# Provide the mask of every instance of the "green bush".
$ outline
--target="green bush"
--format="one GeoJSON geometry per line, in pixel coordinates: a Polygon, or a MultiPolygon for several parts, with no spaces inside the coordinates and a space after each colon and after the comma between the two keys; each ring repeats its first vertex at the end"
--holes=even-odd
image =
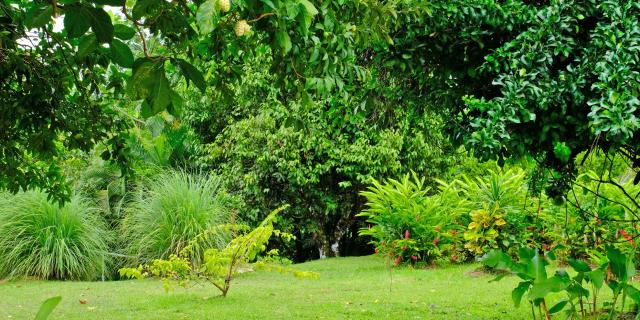
{"type": "Polygon", "coordinates": [[[366,208],[358,216],[364,216],[371,225],[361,230],[360,235],[371,236],[377,252],[383,253],[393,260],[396,265],[402,262],[410,262],[423,261],[429,263],[447,253],[455,254],[457,246],[458,232],[455,222],[456,217],[448,214],[442,205],[438,196],[428,196],[429,188],[425,186],[425,179],[414,175],[405,175],[401,180],[390,179],[382,183],[374,180],[370,190],[360,193],[367,198],[366,208]]]}
{"type": "MultiPolygon", "coordinates": [[[[172,254],[178,254],[194,237],[213,225],[228,223],[229,217],[229,198],[221,187],[221,179],[215,176],[191,174],[180,171],[168,171],[153,178],[140,189],[127,209],[121,227],[126,244],[126,252],[135,256],[144,263],[154,259],[166,259],[172,254]]],[[[212,236],[207,246],[219,247],[225,242],[222,236],[212,236]]]]}
{"type": "Polygon", "coordinates": [[[61,207],[48,201],[45,193],[36,190],[14,195],[4,194],[0,196],[0,277],[9,277],[30,276],[42,279],[62,279],[85,280],[95,279],[104,270],[107,258],[106,253],[109,236],[104,223],[99,216],[96,208],[92,207],[85,199],[77,195],[61,207]]]}

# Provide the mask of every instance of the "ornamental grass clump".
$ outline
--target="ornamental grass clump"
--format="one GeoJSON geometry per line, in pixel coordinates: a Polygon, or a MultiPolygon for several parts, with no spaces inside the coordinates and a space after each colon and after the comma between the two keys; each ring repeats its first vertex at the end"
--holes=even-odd
{"type": "MultiPolygon", "coordinates": [[[[135,198],[127,209],[124,220],[121,226],[125,241],[127,254],[137,257],[136,263],[145,263],[155,259],[167,259],[173,254],[177,254],[196,236],[211,226],[229,222],[228,197],[221,188],[221,179],[215,176],[191,174],[181,171],[162,173],[149,181],[145,187],[141,188],[135,198]]],[[[225,245],[228,239],[223,234],[211,235],[204,247],[219,247],[225,245]]],[[[195,248],[200,254],[193,255],[197,261],[202,256],[203,249],[195,248]]]]}
{"type": "Polygon", "coordinates": [[[89,280],[95,279],[103,272],[108,259],[107,252],[109,235],[105,225],[99,215],[98,209],[90,205],[89,201],[78,195],[73,196],[70,201],[61,206],[48,201],[46,193],[38,191],[29,191],[14,195],[6,194],[0,195],[0,278],[35,277],[40,279],[89,280]]]}

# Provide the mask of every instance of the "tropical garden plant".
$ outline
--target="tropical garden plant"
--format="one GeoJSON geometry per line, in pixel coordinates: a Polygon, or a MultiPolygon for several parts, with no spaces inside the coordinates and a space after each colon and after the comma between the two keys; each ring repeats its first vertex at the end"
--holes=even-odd
{"type": "Polygon", "coordinates": [[[141,265],[137,268],[126,268],[120,269],[121,276],[131,278],[143,278],[150,275],[162,278],[166,289],[170,289],[170,281],[178,281],[182,285],[187,285],[191,282],[205,281],[216,287],[221,293],[222,297],[226,297],[235,275],[239,273],[241,267],[248,271],[254,266],[269,269],[275,269],[284,273],[293,273],[296,277],[307,278],[318,277],[315,273],[299,271],[281,266],[274,266],[270,264],[278,260],[273,257],[278,251],[270,251],[267,259],[253,263],[265,250],[272,235],[291,239],[292,235],[281,232],[273,227],[278,213],[287,207],[281,207],[271,212],[260,225],[252,229],[246,226],[233,224],[213,226],[205,230],[196,237],[177,255],[173,254],[167,259],[157,259],[145,266],[141,265]],[[194,265],[190,257],[197,253],[197,248],[209,244],[208,238],[230,231],[235,236],[228,244],[220,249],[216,248],[209,248],[204,251],[204,262],[200,265],[194,265]]]}
{"type": "Polygon", "coordinates": [[[51,202],[43,191],[30,191],[13,195],[4,192],[0,196],[0,278],[31,277],[42,279],[77,280],[94,280],[108,272],[110,262],[109,245],[112,237],[97,208],[83,196],[74,195],[69,202],[62,206],[51,202]]]}
{"type": "MultiPolygon", "coordinates": [[[[125,253],[134,256],[135,260],[129,263],[147,262],[157,259],[165,259],[173,255],[178,255],[194,238],[212,226],[228,223],[231,218],[231,199],[224,191],[220,178],[212,175],[198,174],[192,174],[182,171],[167,171],[152,178],[138,190],[136,195],[127,208],[120,227],[125,243],[125,253]]],[[[226,238],[222,235],[209,237],[207,242],[202,244],[207,248],[223,246],[226,238]]],[[[194,254],[194,259],[201,260],[204,249],[200,248],[194,248],[198,254],[194,254]]]]}

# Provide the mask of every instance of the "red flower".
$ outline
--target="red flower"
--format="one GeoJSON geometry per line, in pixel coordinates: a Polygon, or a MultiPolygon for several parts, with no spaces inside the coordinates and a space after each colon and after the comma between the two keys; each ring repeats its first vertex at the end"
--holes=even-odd
{"type": "Polygon", "coordinates": [[[411,259],[414,261],[418,260],[417,259],[417,257],[413,255],[412,254],[411,259]]]}
{"type": "Polygon", "coordinates": [[[380,252],[379,251],[378,249],[375,249],[375,252],[376,254],[380,252]]]}
{"type": "Polygon", "coordinates": [[[438,236],[437,239],[436,237],[433,241],[433,244],[437,246],[440,239],[438,236]]]}
{"type": "Polygon", "coordinates": [[[620,229],[620,233],[627,241],[628,242],[635,248],[635,244],[632,237],[622,229],[620,229]]]}
{"type": "Polygon", "coordinates": [[[406,230],[405,233],[405,240],[408,240],[409,239],[409,235],[410,235],[408,230],[406,230]]]}
{"type": "Polygon", "coordinates": [[[550,250],[550,246],[545,243],[543,243],[543,246],[545,251],[549,251],[550,250]]]}
{"type": "Polygon", "coordinates": [[[394,262],[394,266],[395,264],[396,266],[400,264],[401,260],[401,256],[397,256],[394,262]]]}
{"type": "Polygon", "coordinates": [[[453,229],[452,231],[452,235],[455,236],[456,236],[457,232],[457,229],[453,229]]]}
{"type": "Polygon", "coordinates": [[[441,230],[440,226],[439,225],[435,227],[435,231],[438,232],[442,231],[441,230]]]}
{"type": "Polygon", "coordinates": [[[385,245],[385,241],[382,241],[381,244],[383,247],[385,245]]]}

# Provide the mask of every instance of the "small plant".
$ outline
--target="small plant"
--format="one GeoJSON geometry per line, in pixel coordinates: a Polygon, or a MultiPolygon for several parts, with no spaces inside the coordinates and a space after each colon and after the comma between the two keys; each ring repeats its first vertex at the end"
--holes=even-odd
{"type": "Polygon", "coordinates": [[[466,232],[464,233],[465,247],[466,248],[476,255],[481,255],[493,249],[498,249],[502,247],[497,241],[501,235],[500,232],[502,228],[507,224],[503,217],[505,212],[500,209],[498,202],[492,205],[485,204],[483,209],[477,210],[470,213],[471,221],[466,232]]]}
{"type": "MultiPolygon", "coordinates": [[[[576,274],[573,278],[564,270],[560,269],[552,276],[548,278],[546,269],[549,260],[555,260],[555,254],[550,250],[545,257],[532,249],[524,248],[519,248],[519,259],[516,263],[504,252],[495,250],[486,255],[483,261],[489,267],[501,270],[507,270],[523,279],[512,293],[514,305],[518,307],[525,296],[531,304],[533,320],[537,318],[535,308],[538,307],[538,317],[549,320],[554,315],[563,311],[565,319],[582,317],[583,318],[599,317],[602,312],[598,308],[598,294],[605,283],[612,291],[613,297],[611,301],[604,303],[607,319],[614,319],[616,314],[624,315],[625,309],[625,303],[628,298],[640,305],[640,291],[629,283],[635,272],[635,267],[632,254],[626,255],[610,245],[606,249],[606,256],[597,255],[596,266],[593,270],[587,263],[577,260],[569,260],[569,264],[574,270],[576,274]],[[552,292],[565,292],[566,298],[556,302],[551,308],[547,307],[547,295],[552,292]],[[592,301],[589,307],[587,302],[590,296],[592,301]],[[591,291],[585,288],[587,284],[591,286],[591,291]]],[[[504,274],[492,281],[500,280],[504,274]]]]}
{"type": "Polygon", "coordinates": [[[181,285],[185,286],[191,282],[203,280],[212,284],[220,291],[223,298],[227,295],[234,277],[242,266],[248,269],[254,266],[265,269],[278,271],[284,273],[293,273],[296,277],[309,278],[319,277],[316,273],[297,271],[275,263],[277,251],[271,251],[267,258],[252,264],[265,249],[273,234],[290,240],[293,236],[274,229],[274,224],[276,216],[284,207],[271,212],[258,227],[249,231],[248,227],[233,225],[221,225],[210,228],[202,233],[183,249],[179,256],[171,255],[168,260],[156,259],[149,265],[136,268],[124,268],[120,270],[121,276],[129,278],[142,278],[151,275],[162,278],[166,289],[169,289],[170,281],[178,281],[181,285]],[[222,249],[213,248],[207,249],[204,253],[204,262],[199,266],[192,264],[189,256],[194,253],[193,249],[196,244],[206,238],[211,234],[216,234],[222,231],[241,232],[222,249]]]}
{"type": "Polygon", "coordinates": [[[94,280],[103,272],[107,261],[105,254],[108,249],[107,244],[109,236],[104,223],[99,216],[98,210],[90,205],[83,197],[76,195],[62,207],[47,200],[47,194],[39,191],[30,191],[14,195],[0,194],[0,277],[13,277],[28,276],[44,279],[94,280]]]}

